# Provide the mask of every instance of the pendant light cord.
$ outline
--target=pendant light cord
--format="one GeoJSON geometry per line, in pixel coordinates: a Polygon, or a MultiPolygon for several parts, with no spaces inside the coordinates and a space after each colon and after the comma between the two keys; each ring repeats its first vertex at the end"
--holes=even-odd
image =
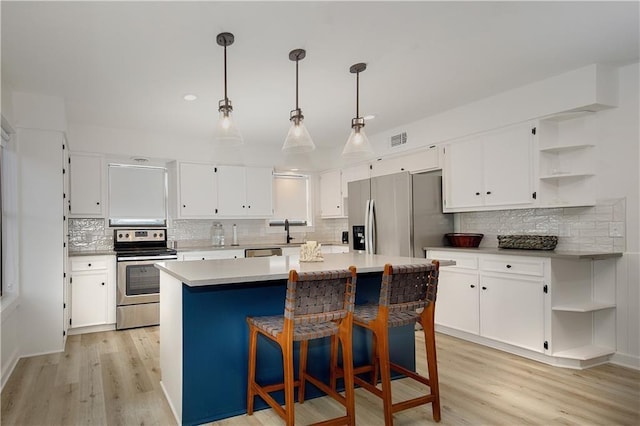
{"type": "Polygon", "coordinates": [[[300,109],[299,108],[298,101],[298,65],[299,61],[300,60],[296,59],[296,110],[300,109]]]}
{"type": "Polygon", "coordinates": [[[224,89],[225,103],[228,103],[227,90],[227,47],[225,44],[224,49],[224,89]]]}
{"type": "Polygon", "coordinates": [[[359,72],[357,72],[356,75],[356,118],[359,118],[359,72]]]}

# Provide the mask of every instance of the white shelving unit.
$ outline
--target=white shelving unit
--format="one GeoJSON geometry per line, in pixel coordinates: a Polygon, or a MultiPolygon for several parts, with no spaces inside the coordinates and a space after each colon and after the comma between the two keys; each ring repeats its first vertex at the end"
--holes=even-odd
{"type": "Polygon", "coordinates": [[[585,206],[595,205],[595,199],[593,189],[593,179],[595,175],[594,160],[596,145],[595,117],[593,113],[585,112],[584,113],[566,114],[540,120],[536,129],[538,148],[537,169],[538,179],[537,198],[539,207],[585,206]]]}

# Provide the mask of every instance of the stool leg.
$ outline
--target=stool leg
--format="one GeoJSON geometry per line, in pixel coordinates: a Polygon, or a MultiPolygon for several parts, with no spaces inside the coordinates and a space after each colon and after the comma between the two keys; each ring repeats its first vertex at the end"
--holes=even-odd
{"type": "Polygon", "coordinates": [[[441,420],[441,416],[439,392],[439,387],[436,352],[434,318],[434,303],[431,303],[424,311],[421,316],[421,320],[424,332],[425,338],[427,364],[431,394],[435,396],[435,399],[432,404],[433,416],[434,421],[438,422],[441,420]]]}
{"type": "Polygon", "coordinates": [[[371,376],[371,385],[376,386],[378,382],[378,375],[380,364],[379,359],[378,348],[378,344],[376,334],[372,331],[372,356],[371,363],[372,367],[371,376]]]}
{"type": "Polygon", "coordinates": [[[284,379],[285,407],[285,411],[286,419],[285,417],[286,426],[293,426],[295,422],[294,403],[294,373],[293,350],[293,341],[287,341],[282,344],[284,379]]]}
{"type": "Polygon", "coordinates": [[[300,348],[299,371],[299,379],[298,398],[298,402],[302,404],[304,402],[305,392],[306,376],[305,378],[306,372],[307,359],[308,343],[307,339],[300,342],[300,348]]]}
{"type": "Polygon", "coordinates": [[[382,387],[382,397],[384,410],[385,426],[393,426],[392,405],[390,363],[388,339],[388,331],[385,325],[380,322],[375,325],[374,333],[377,335],[377,341],[376,350],[378,355],[382,387]]]}
{"type": "MultiPolygon", "coordinates": [[[[346,411],[349,418],[349,426],[355,426],[355,394],[353,358],[351,325],[346,323],[345,327],[341,325],[340,340],[342,347],[342,352],[345,390],[346,407],[346,411]]],[[[336,358],[337,356],[337,347],[336,349],[336,358]]]]}
{"type": "Polygon", "coordinates": [[[336,389],[337,383],[338,355],[338,339],[337,335],[332,335],[330,342],[331,346],[330,347],[331,356],[330,367],[330,388],[335,391],[336,389]]]}
{"type": "Polygon", "coordinates": [[[252,416],[254,408],[254,399],[255,395],[254,388],[255,379],[256,361],[257,333],[257,329],[251,325],[249,325],[249,360],[248,373],[247,396],[247,414],[252,416]]]}

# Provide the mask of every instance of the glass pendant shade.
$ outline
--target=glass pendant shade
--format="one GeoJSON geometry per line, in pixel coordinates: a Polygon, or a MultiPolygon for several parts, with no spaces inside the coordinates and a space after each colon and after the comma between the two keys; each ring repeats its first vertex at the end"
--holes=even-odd
{"type": "Polygon", "coordinates": [[[221,146],[237,146],[243,144],[243,138],[233,119],[231,112],[220,111],[220,116],[215,129],[215,136],[217,143],[221,146]]]}
{"type": "Polygon", "coordinates": [[[307,52],[303,49],[294,49],[289,54],[289,60],[296,62],[296,108],[290,112],[290,116],[291,126],[288,132],[281,150],[286,154],[301,154],[310,152],[315,150],[315,145],[303,121],[304,117],[298,103],[298,65],[299,61],[305,58],[307,52]]]}
{"type": "Polygon", "coordinates": [[[358,159],[371,156],[374,152],[363,128],[353,128],[346,143],[341,156],[346,159],[358,159]]]}
{"type": "Polygon", "coordinates": [[[295,154],[300,153],[305,153],[313,151],[315,149],[315,145],[302,120],[297,123],[292,121],[292,124],[289,130],[283,145],[282,151],[295,154]]]}

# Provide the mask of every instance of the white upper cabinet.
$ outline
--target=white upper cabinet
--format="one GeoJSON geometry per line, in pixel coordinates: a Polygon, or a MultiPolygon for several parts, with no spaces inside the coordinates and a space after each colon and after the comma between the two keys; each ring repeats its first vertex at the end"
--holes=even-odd
{"type": "Polygon", "coordinates": [[[320,174],[319,178],[320,194],[320,204],[321,216],[326,218],[335,217],[343,217],[343,208],[342,210],[343,201],[341,189],[342,185],[340,170],[334,170],[320,174]]]}
{"type": "Polygon", "coordinates": [[[348,183],[351,182],[370,178],[370,168],[368,164],[362,164],[342,169],[341,172],[341,185],[342,195],[343,199],[348,197],[348,183]]]}
{"type": "Polygon", "coordinates": [[[225,217],[268,217],[273,214],[272,197],[272,188],[273,172],[272,168],[253,168],[237,166],[218,166],[218,205],[219,215],[225,217]]]}
{"type": "Polygon", "coordinates": [[[439,169],[440,168],[439,155],[440,148],[437,146],[431,146],[431,147],[404,155],[390,158],[375,160],[371,165],[371,177],[375,177],[407,171],[413,173],[439,169]]]}
{"type": "Polygon", "coordinates": [[[103,159],[100,155],[82,154],[74,154],[70,154],[70,217],[104,217],[103,184],[103,159]]]}
{"type": "Polygon", "coordinates": [[[217,216],[218,202],[218,193],[217,176],[214,166],[210,164],[190,163],[179,163],[179,173],[178,210],[180,218],[212,218],[217,216]]]}
{"type": "Polygon", "coordinates": [[[533,181],[533,125],[529,123],[523,123],[507,127],[451,142],[445,146],[445,154],[443,171],[444,193],[444,200],[443,204],[445,212],[485,210],[492,210],[510,208],[532,207],[535,200],[533,181]]]}
{"type": "Polygon", "coordinates": [[[246,215],[257,217],[269,217],[273,215],[273,169],[265,167],[247,167],[245,171],[246,173],[246,196],[247,208],[246,215]]]}

